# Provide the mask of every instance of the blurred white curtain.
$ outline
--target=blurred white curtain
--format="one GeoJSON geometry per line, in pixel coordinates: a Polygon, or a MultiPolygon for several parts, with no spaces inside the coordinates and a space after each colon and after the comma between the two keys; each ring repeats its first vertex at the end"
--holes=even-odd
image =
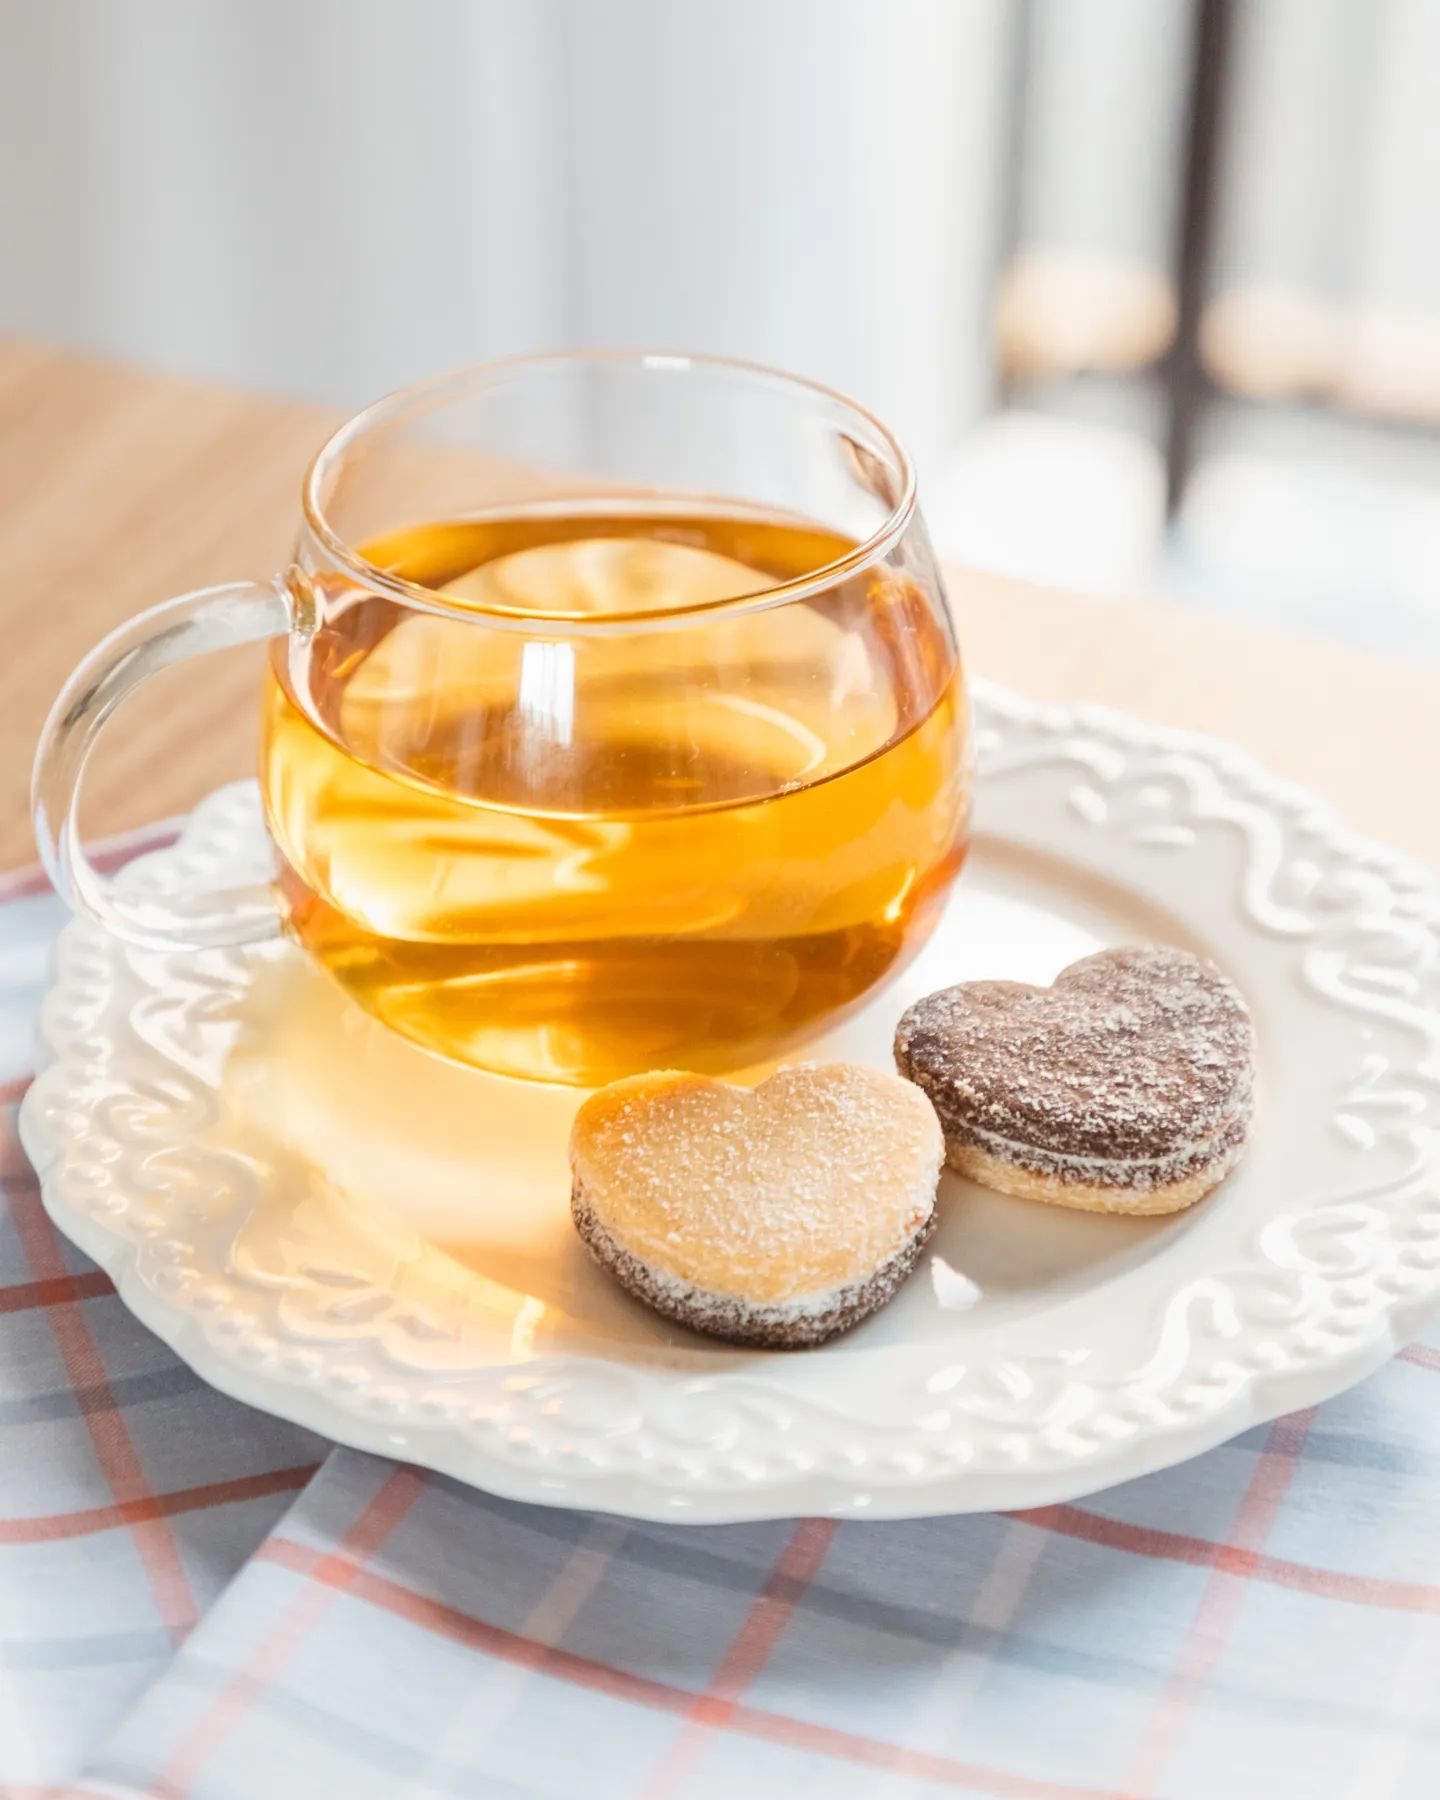
{"type": "Polygon", "coordinates": [[[436,368],[531,348],[625,342],[722,350],[791,366],[857,391],[892,418],[924,457],[941,456],[989,399],[988,303],[1000,218],[1012,8],[998,0],[603,0],[0,0],[0,324],[157,364],[352,404],[436,368]]]}
{"type": "Polygon", "coordinates": [[[1251,0],[1238,10],[1234,84],[1226,120],[1227,152],[1206,350],[1217,375],[1238,392],[1266,397],[1322,394],[1365,413],[1430,422],[1440,416],[1440,232],[1436,228],[1436,191],[1440,176],[1440,7],[1435,0],[1374,0],[1360,8],[1348,0],[1251,0]]]}

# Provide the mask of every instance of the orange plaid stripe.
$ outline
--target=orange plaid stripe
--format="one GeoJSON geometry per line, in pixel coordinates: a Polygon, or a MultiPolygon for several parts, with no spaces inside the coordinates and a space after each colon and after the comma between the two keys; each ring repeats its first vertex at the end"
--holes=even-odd
{"type": "Polygon", "coordinates": [[[177,1749],[161,1778],[161,1792],[184,1794],[250,1705],[254,1704],[322,1616],[334,1592],[348,1588],[361,1573],[363,1562],[377,1549],[423,1490],[424,1478],[419,1471],[401,1465],[389,1475],[331,1553],[317,1553],[317,1584],[305,1589],[216,1698],[177,1749]]]}
{"type": "Polygon", "coordinates": [[[1158,1559],[1211,1568],[1226,1574],[1302,1591],[1315,1596],[1400,1612],[1440,1613],[1440,1587],[1361,1576],[1272,1556],[1250,1548],[1118,1521],[1069,1504],[1007,1515],[1018,1522],[1100,1546],[1158,1559]]]}
{"type": "MultiPolygon", "coordinates": [[[[318,1584],[340,1587],[351,1596],[430,1632],[549,1677],[651,1709],[689,1716],[698,1698],[693,1692],[527,1638],[489,1623],[331,1553],[313,1550],[286,1538],[276,1536],[259,1549],[256,1559],[275,1563],[318,1584]]],[[[1005,1800],[1149,1800],[1143,1794],[1038,1779],[892,1743],[738,1702],[727,1711],[723,1729],[805,1752],[1005,1800]]]]}
{"type": "Polygon", "coordinates": [[[36,1543],[72,1538],[119,1527],[132,1527],[156,1520],[301,1489],[316,1472],[318,1465],[307,1464],[183,1488],[141,1499],[47,1515],[0,1520],[0,1545],[36,1543]]]}
{"type": "Polygon", "coordinates": [[[69,1304],[113,1294],[113,1284],[102,1271],[96,1270],[84,1273],[0,1286],[0,1315],[62,1304],[69,1304]]]}
{"type": "MultiPolygon", "coordinates": [[[[141,1503],[149,1510],[129,1526],[158,1607],[160,1619],[178,1644],[193,1626],[199,1615],[185,1568],[163,1512],[159,1511],[123,1414],[110,1392],[107,1371],[82,1306],[72,1300],[54,1303],[44,1312],[73,1390],[93,1394],[94,1404],[81,1409],[95,1457],[117,1507],[141,1503]]],[[[32,1184],[18,1181],[9,1189],[10,1210],[32,1277],[41,1284],[72,1279],[64,1264],[59,1238],[32,1184]]]]}
{"type": "MultiPolygon", "coordinates": [[[[1199,1690],[1214,1672],[1242,1603],[1244,1588],[1232,1572],[1216,1565],[1207,1582],[1173,1669],[1132,1759],[1127,1779],[1144,1792],[1157,1792],[1166,1767],[1180,1741],[1199,1690]]],[[[1238,1548],[1259,1551],[1276,1519],[1314,1416],[1313,1409],[1277,1420],[1270,1428],[1265,1449],[1239,1505],[1233,1529],[1238,1548]]]]}
{"type": "Polygon", "coordinates": [[[835,1520],[805,1519],[796,1525],[705,1692],[694,1698],[684,1727],[645,1789],[645,1800],[663,1800],[674,1794],[698,1761],[713,1730],[725,1728],[741,1698],[761,1672],[803,1592],[816,1575],[839,1527],[835,1520]]]}

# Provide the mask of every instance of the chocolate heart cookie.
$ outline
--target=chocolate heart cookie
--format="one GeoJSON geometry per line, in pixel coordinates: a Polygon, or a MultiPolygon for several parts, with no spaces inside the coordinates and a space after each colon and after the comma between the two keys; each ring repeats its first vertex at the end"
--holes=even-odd
{"type": "Polygon", "coordinates": [[[1079,1208],[1136,1214],[1166,1213],[1190,1205],[1211,1190],[1233,1167],[1243,1151],[1252,1111],[1254,1032],[1239,991],[1210,964],[1178,948],[1141,946],[1103,951],[1068,966],[1049,989],[1002,981],[970,982],[929,995],[906,1010],[894,1039],[897,1067],[929,1096],[942,1122],[950,1168],[1001,1191],[1079,1208]]]}
{"type": "Polygon", "coordinates": [[[789,1349],[816,1344],[858,1323],[890,1299],[909,1272],[934,1224],[934,1200],[945,1149],[935,1112],[918,1088],[883,1070],[845,1064],[785,1067],[751,1091],[688,1073],[653,1072],[613,1083],[588,1099],[577,1114],[570,1141],[573,1222],[592,1253],[633,1295],[672,1319],[731,1342],[789,1349]]]}

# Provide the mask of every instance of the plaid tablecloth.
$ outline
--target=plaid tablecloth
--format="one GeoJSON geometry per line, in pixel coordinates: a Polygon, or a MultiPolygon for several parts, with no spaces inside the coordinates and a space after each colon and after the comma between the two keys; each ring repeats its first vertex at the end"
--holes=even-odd
{"type": "Polygon", "coordinates": [[[0,1792],[10,1800],[40,1795],[191,1797],[554,1796],[569,1800],[765,1800],[804,1788],[829,1800],[912,1800],[953,1793],[1051,1800],[1427,1800],[1440,1794],[1440,1347],[1418,1344],[1350,1395],[1247,1435],[1193,1463],[1067,1507],[907,1524],[800,1521],[722,1528],[667,1527],[516,1505],[324,1443],[212,1393],[127,1315],[102,1275],[56,1235],[13,1134],[58,904],[24,877],[0,888],[0,1076],[8,1077],[0,1234],[0,1792]]]}

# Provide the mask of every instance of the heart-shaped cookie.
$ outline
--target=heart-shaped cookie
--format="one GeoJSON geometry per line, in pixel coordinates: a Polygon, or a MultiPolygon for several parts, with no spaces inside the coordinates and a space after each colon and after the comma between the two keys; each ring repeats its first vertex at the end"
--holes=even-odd
{"type": "Polygon", "coordinates": [[[1171,1212],[1197,1201],[1227,1174],[1243,1151],[1252,1109],[1254,1034],[1241,994],[1212,965],[1182,950],[1158,945],[1103,951],[1068,966],[1049,989],[996,981],[966,983],[925,997],[903,1014],[895,1039],[896,1066],[928,1094],[942,1122],[950,1167],[1001,1191],[1087,1209],[1140,1214],[1171,1212]]]}
{"type": "Polygon", "coordinates": [[[907,1275],[933,1226],[935,1190],[945,1150],[935,1112],[918,1088],[883,1070],[845,1063],[786,1067],[750,1090],[688,1073],[656,1072],[616,1082],[595,1094],[579,1109],[571,1135],[572,1216],[591,1252],[632,1294],[667,1316],[726,1341],[789,1348],[816,1344],[859,1322],[887,1301],[907,1275]]]}

